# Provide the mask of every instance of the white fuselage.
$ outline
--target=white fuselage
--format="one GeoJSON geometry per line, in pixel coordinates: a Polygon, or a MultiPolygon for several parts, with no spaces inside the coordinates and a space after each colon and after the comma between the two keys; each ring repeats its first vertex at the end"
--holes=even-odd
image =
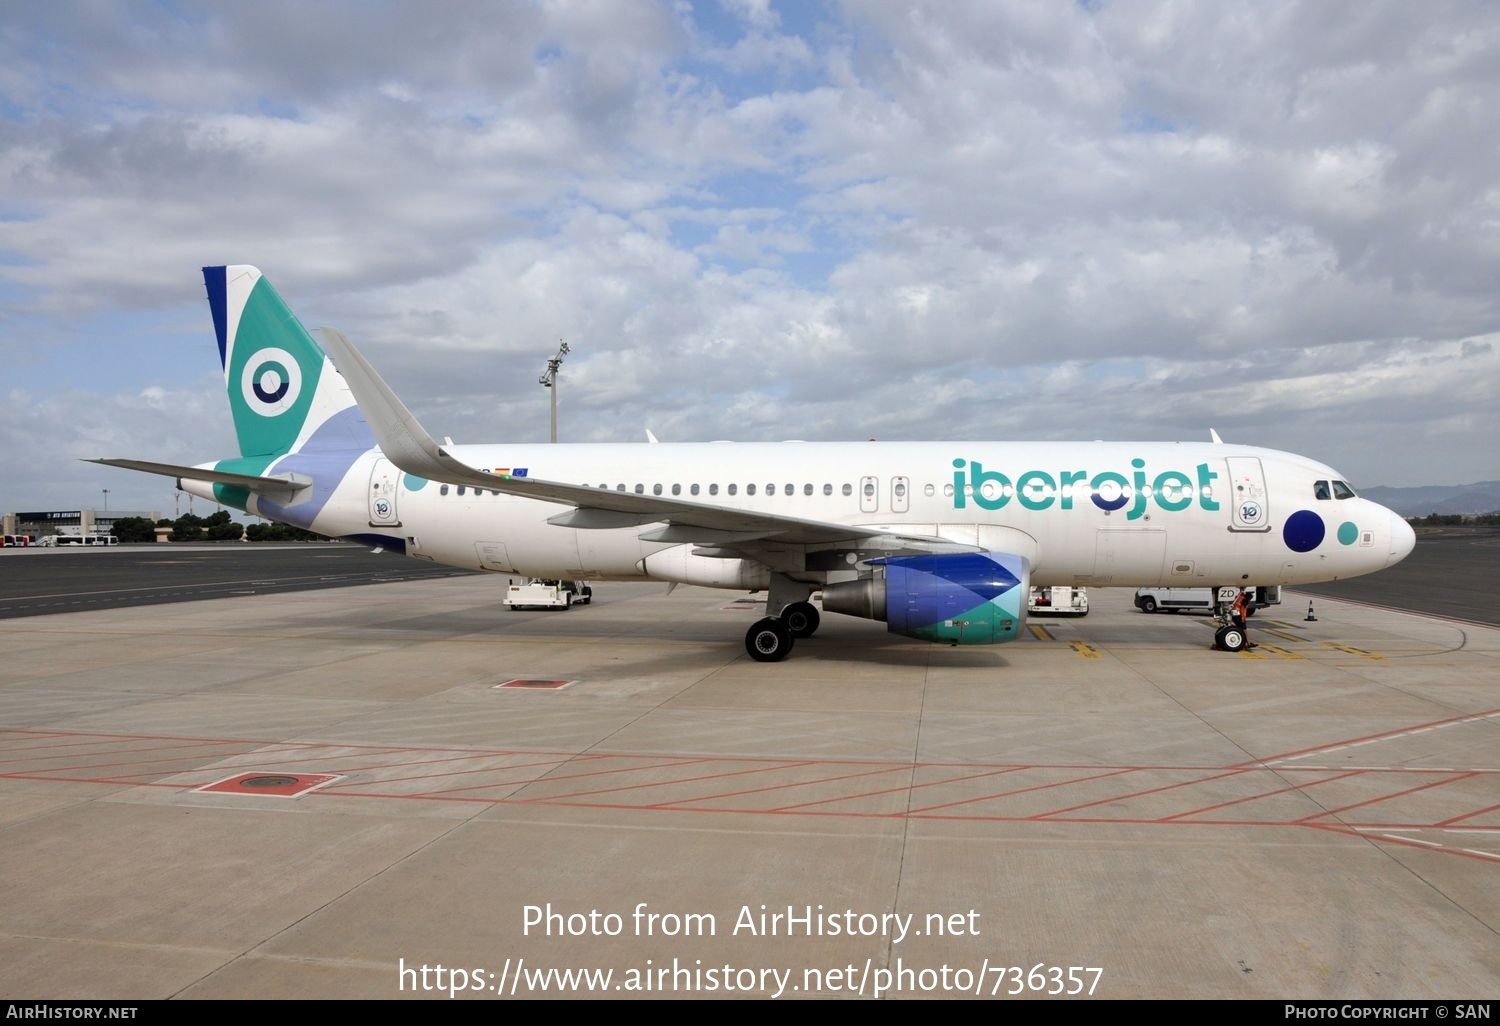
{"type": "MultiPolygon", "coordinates": [[[[469,466],[548,480],[835,524],[870,526],[1028,556],[1033,584],[1099,586],[1296,584],[1350,577],[1382,569],[1411,551],[1412,530],[1392,512],[1366,499],[1328,495],[1327,483],[1340,477],[1331,468],[1292,454],[1244,446],[1202,443],[931,442],[462,445],[449,450],[469,466]]],[[[766,569],[809,581],[841,579],[856,570],[861,555],[833,566],[808,545],[762,546],[762,562],[750,569],[725,553],[672,541],[642,540],[650,525],[584,528],[547,523],[570,506],[408,477],[372,449],[356,457],[310,526],[331,536],[384,539],[411,555],[456,566],[550,578],[679,580],[692,583],[758,587],[766,569]]]]}

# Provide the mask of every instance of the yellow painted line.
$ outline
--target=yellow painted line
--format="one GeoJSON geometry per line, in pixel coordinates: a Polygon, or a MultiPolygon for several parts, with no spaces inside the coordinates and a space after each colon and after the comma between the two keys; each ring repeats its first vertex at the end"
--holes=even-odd
{"type": "Polygon", "coordinates": [[[1356,655],[1373,660],[1381,660],[1385,657],[1355,647],[1329,641],[1325,641],[1323,644],[1347,653],[1356,655]]]}
{"type": "Polygon", "coordinates": [[[1280,631],[1267,628],[1262,628],[1262,632],[1274,635],[1285,640],[1297,642],[1306,642],[1308,639],[1280,631]]]}
{"type": "Polygon", "coordinates": [[[1044,627],[1037,625],[1029,625],[1029,629],[1038,640],[1045,641],[1052,641],[1057,640],[1044,627]]]}
{"type": "Polygon", "coordinates": [[[1247,648],[1243,648],[1239,653],[1242,658],[1257,660],[1264,659],[1265,657],[1257,652],[1254,652],[1247,648]]]}
{"type": "Polygon", "coordinates": [[[1272,653],[1283,659],[1296,660],[1301,660],[1305,658],[1297,653],[1263,642],[1259,644],[1259,648],[1272,653]]]}
{"type": "Polygon", "coordinates": [[[1101,654],[1089,644],[1081,641],[1073,641],[1069,643],[1076,653],[1083,658],[1090,659],[1097,659],[1101,658],[1101,654]]]}

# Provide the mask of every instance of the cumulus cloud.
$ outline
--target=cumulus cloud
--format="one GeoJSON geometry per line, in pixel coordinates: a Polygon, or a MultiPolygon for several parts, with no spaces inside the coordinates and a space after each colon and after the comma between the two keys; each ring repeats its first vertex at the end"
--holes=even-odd
{"type": "Polygon", "coordinates": [[[138,317],[196,318],[213,346],[196,268],[229,261],[257,263],[309,324],[346,329],[434,432],[466,439],[546,437],[548,396],[535,380],[562,337],[573,347],[561,384],[563,437],[592,440],[771,438],[1168,438],[1222,435],[1317,456],[1364,484],[1411,485],[1498,477],[1495,337],[1500,325],[1493,270],[1500,255],[1500,16],[1489,4],[1146,3],[917,5],[873,0],[824,5],[729,0],[715,4],[313,5],[22,5],[0,36],[0,354],[13,366],[4,470],[18,494],[59,496],[117,472],[59,468],[56,457],[97,450],[195,463],[230,451],[221,395],[202,364],[166,360],[147,385],[71,375],[110,324],[142,346],[138,317]],[[201,430],[172,432],[171,411],[203,422],[201,430]],[[79,360],[29,361],[39,344],[79,360]]]}

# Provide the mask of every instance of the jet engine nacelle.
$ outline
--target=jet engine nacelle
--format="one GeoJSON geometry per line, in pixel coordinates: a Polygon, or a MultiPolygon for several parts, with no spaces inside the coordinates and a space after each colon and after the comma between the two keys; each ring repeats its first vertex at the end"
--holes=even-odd
{"type": "Polygon", "coordinates": [[[997,644],[1014,640],[1024,623],[1029,587],[1030,563],[1025,557],[1003,551],[892,557],[874,562],[874,574],[854,581],[829,584],[823,590],[823,610],[887,622],[889,632],[930,640],[964,644],[997,644]]]}

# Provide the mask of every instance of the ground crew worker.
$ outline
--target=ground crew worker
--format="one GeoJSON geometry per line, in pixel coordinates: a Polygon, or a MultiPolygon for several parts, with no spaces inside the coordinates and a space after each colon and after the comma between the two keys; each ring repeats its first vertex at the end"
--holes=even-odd
{"type": "Polygon", "coordinates": [[[1256,608],[1251,589],[1241,589],[1231,608],[1230,615],[1234,624],[1245,632],[1247,649],[1257,646],[1248,639],[1247,620],[1254,612],[1256,608]]]}

